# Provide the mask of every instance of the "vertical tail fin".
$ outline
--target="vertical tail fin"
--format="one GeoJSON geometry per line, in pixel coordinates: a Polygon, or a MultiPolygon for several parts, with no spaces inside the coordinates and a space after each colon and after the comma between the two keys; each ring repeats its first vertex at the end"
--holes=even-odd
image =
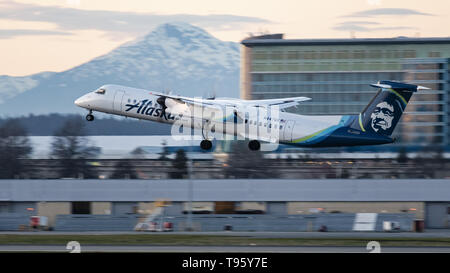
{"type": "Polygon", "coordinates": [[[358,119],[359,127],[362,131],[381,134],[388,136],[390,136],[392,133],[414,92],[423,89],[429,89],[425,87],[397,82],[387,81],[381,81],[376,84],[371,84],[371,86],[381,88],[379,92],[375,96],[366,107],[359,115],[358,119]]]}

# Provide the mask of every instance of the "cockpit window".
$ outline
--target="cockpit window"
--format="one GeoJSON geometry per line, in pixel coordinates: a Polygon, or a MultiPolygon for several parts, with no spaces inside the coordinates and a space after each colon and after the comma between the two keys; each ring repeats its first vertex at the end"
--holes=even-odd
{"type": "Polygon", "coordinates": [[[105,94],[106,90],[102,88],[103,89],[99,89],[94,92],[100,94],[105,94]]]}

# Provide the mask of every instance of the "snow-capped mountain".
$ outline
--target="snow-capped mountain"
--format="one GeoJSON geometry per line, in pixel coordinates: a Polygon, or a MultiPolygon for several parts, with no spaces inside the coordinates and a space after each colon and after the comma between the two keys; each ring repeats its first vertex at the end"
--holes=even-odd
{"type": "Polygon", "coordinates": [[[24,77],[18,77],[0,76],[0,115],[13,116],[32,114],[61,113],[85,113],[82,109],[77,108],[73,103],[76,98],[106,83],[117,84],[189,96],[209,96],[213,94],[217,96],[239,97],[239,64],[240,60],[239,47],[237,43],[220,41],[200,28],[184,23],[168,23],[159,26],[147,35],[134,41],[126,43],[105,55],[96,58],[86,63],[63,72],[56,73],[46,72],[24,77]]]}

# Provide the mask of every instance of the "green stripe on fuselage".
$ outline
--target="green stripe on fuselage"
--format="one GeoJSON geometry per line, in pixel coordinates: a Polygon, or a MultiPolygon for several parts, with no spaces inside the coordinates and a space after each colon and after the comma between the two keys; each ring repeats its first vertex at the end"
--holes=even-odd
{"type": "Polygon", "coordinates": [[[290,142],[288,143],[298,143],[305,142],[312,139],[312,138],[319,137],[320,137],[320,134],[324,133],[329,135],[331,133],[337,129],[341,127],[345,126],[346,122],[352,117],[350,116],[341,116],[341,120],[337,123],[339,124],[329,126],[312,134],[308,135],[304,137],[293,140],[290,142]]]}
{"type": "Polygon", "coordinates": [[[296,143],[303,142],[310,139],[319,134],[330,128],[331,127],[328,127],[324,129],[307,136],[291,141],[291,143],[296,143]]]}

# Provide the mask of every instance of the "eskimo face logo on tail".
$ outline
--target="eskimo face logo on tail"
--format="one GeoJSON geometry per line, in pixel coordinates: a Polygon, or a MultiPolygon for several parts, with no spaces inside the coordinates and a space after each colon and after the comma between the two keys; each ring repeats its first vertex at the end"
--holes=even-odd
{"type": "Polygon", "coordinates": [[[384,101],[376,105],[376,106],[374,110],[371,115],[371,126],[374,131],[377,132],[381,129],[381,130],[385,131],[391,127],[393,122],[394,116],[394,106],[384,101]]]}

